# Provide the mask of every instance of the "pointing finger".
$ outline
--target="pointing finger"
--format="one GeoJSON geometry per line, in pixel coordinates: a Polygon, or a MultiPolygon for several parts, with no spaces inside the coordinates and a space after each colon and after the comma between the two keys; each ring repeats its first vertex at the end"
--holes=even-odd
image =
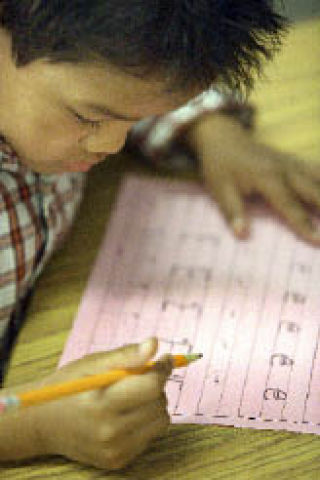
{"type": "Polygon", "coordinates": [[[265,184],[263,190],[261,193],[270,204],[291,227],[297,234],[309,242],[315,245],[320,245],[320,233],[313,223],[311,216],[302,205],[296,197],[280,179],[279,181],[265,184]]]}
{"type": "Polygon", "coordinates": [[[213,192],[213,195],[228,223],[237,237],[242,238],[247,237],[249,230],[249,226],[247,217],[245,213],[244,202],[239,191],[234,183],[230,180],[222,180],[216,179],[214,183],[212,183],[211,188],[213,192]]]}

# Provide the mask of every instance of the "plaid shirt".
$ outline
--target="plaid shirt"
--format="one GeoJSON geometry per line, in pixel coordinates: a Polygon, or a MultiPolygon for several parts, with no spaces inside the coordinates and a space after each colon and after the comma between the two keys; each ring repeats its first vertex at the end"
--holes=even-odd
{"type": "MultiPolygon", "coordinates": [[[[22,320],[25,301],[38,276],[51,255],[65,237],[71,225],[82,197],[86,174],[82,173],[68,173],[60,175],[47,175],[35,173],[22,164],[10,145],[0,135],[0,370],[8,356],[13,339],[19,329],[22,320]]],[[[181,108],[162,117],[151,117],[137,123],[129,134],[127,146],[136,148],[153,163],[162,166],[166,164],[174,168],[185,167],[185,162],[190,162],[190,158],[173,152],[176,140],[180,131],[202,114],[224,108],[227,113],[248,114],[245,108],[234,102],[227,101],[225,97],[213,90],[204,93],[181,108]]],[[[241,121],[245,124],[247,120],[244,115],[241,121]]]]}

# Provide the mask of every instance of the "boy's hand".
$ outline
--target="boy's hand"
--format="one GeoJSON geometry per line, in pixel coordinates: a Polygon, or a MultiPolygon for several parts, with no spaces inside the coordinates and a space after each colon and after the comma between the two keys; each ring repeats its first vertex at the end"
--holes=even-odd
{"type": "Polygon", "coordinates": [[[246,237],[249,230],[249,221],[245,212],[244,197],[254,194],[259,194],[273,207],[298,235],[314,245],[320,245],[320,228],[313,223],[310,207],[320,212],[320,164],[303,162],[292,155],[280,152],[272,148],[255,142],[249,134],[232,118],[221,115],[212,115],[206,117],[193,128],[189,134],[188,140],[191,146],[195,151],[202,165],[202,172],[205,183],[220,207],[228,222],[237,236],[246,237]]]}
{"type": "MultiPolygon", "coordinates": [[[[169,422],[169,416],[166,409],[167,405],[164,388],[172,367],[171,361],[169,357],[160,360],[154,371],[141,375],[130,376],[106,388],[72,396],[37,407],[41,411],[37,418],[37,425],[43,447],[42,454],[59,454],[82,463],[111,470],[122,468],[145,450],[153,439],[166,433],[169,422]]],[[[130,345],[107,353],[91,355],[64,367],[46,379],[46,383],[62,382],[70,379],[104,372],[109,369],[140,367],[153,357],[157,349],[157,339],[151,339],[140,345],[130,345]]]]}

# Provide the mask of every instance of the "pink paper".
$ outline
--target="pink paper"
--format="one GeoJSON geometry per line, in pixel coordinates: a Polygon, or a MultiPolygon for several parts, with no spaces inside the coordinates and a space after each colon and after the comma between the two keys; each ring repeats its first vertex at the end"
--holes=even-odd
{"type": "Polygon", "coordinates": [[[249,241],[238,241],[232,236],[216,206],[200,187],[194,184],[130,177],[123,183],[116,207],[101,247],[59,366],[88,354],[115,348],[129,342],[138,342],[150,336],[157,336],[160,341],[159,355],[165,352],[176,353],[202,352],[204,357],[187,368],[176,369],[168,383],[167,390],[172,421],[178,423],[207,423],[264,429],[279,429],[320,434],[320,251],[299,240],[273,216],[266,212],[254,212],[249,241]]]}

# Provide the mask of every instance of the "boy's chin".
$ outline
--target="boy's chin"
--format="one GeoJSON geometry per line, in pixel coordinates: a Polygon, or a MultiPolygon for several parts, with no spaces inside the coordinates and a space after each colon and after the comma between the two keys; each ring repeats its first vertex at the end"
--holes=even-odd
{"type": "Polygon", "coordinates": [[[62,167],[56,164],[50,164],[45,162],[37,161],[33,159],[27,158],[22,155],[18,155],[19,161],[22,165],[28,169],[33,171],[34,173],[45,174],[49,174],[58,173],[58,169],[60,174],[61,173],[61,169],[62,167]]]}
{"type": "MultiPolygon", "coordinates": [[[[87,172],[95,165],[102,162],[107,156],[106,154],[96,155],[93,157],[78,161],[67,160],[63,161],[53,161],[51,162],[47,160],[42,162],[41,159],[31,159],[21,160],[21,163],[31,170],[36,173],[43,174],[57,174],[82,172],[87,172]]],[[[25,158],[24,156],[19,158],[25,158]]]]}
{"type": "Polygon", "coordinates": [[[66,173],[84,172],[88,171],[91,167],[91,165],[83,164],[51,164],[41,163],[29,161],[23,161],[22,164],[29,169],[38,174],[44,174],[51,175],[58,174],[60,175],[66,173]]]}

